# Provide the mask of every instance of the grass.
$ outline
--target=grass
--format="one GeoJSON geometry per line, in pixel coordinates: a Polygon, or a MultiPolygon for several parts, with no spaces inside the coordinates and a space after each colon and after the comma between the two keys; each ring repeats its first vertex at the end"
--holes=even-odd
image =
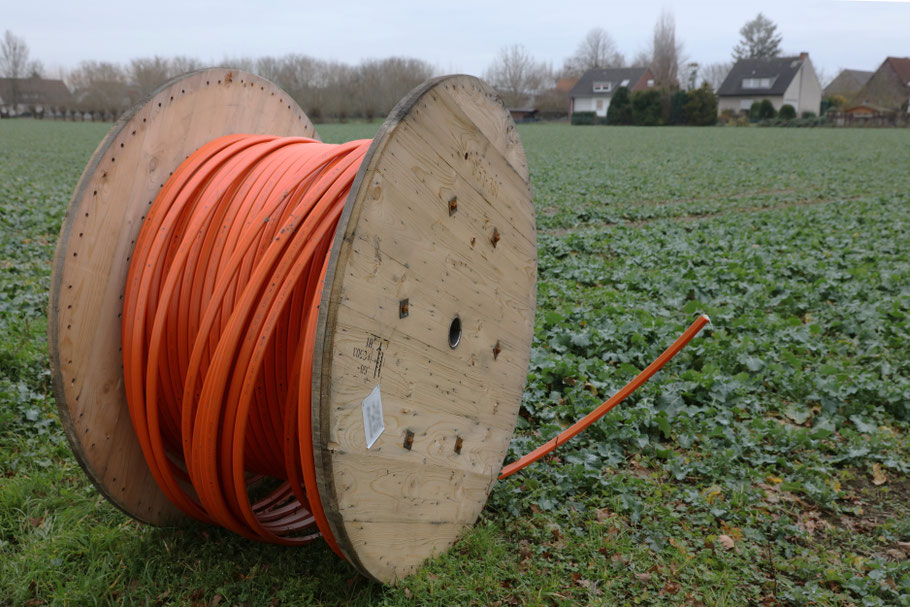
{"type": "MultiPolygon", "coordinates": [[[[538,208],[539,282],[535,341],[520,421],[509,459],[530,450],[607,397],[657,355],[699,310],[709,313],[715,324],[641,391],[549,460],[496,485],[482,517],[454,548],[393,588],[367,583],[322,545],[291,549],[254,543],[209,527],[153,528],[133,522],[100,498],[70,454],[49,392],[45,332],[49,271],[57,231],[79,174],[109,125],[0,120],[0,605],[242,605],[572,605],[576,604],[765,605],[910,605],[910,237],[910,132],[905,130],[659,129],[521,125],[538,208]]],[[[378,123],[320,126],[327,142],[373,136],[378,123]]]]}

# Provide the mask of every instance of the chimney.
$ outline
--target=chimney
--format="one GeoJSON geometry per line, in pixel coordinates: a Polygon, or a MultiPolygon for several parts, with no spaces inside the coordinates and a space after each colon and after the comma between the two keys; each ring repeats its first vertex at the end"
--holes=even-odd
{"type": "Polygon", "coordinates": [[[808,60],[808,52],[801,52],[799,56],[800,61],[805,61],[807,58],[808,60]]]}

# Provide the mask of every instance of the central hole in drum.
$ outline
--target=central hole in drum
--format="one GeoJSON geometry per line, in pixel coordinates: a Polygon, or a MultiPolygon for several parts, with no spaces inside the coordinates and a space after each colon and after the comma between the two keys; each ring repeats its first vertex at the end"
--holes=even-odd
{"type": "Polygon", "coordinates": [[[462,334],[461,322],[459,316],[455,316],[451,322],[449,330],[448,341],[450,347],[454,349],[459,345],[462,334]]]}

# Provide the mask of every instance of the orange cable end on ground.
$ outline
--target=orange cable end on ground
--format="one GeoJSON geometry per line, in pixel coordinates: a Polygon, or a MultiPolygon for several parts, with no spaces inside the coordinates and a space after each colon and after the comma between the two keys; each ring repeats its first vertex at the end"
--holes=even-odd
{"type": "Polygon", "coordinates": [[[691,341],[711,319],[706,315],[702,314],[688,327],[684,333],[653,362],[612,397],[554,438],[502,469],[498,478],[502,480],[539,460],[557,448],[583,431],[630,395],[648,380],[691,341]]]}

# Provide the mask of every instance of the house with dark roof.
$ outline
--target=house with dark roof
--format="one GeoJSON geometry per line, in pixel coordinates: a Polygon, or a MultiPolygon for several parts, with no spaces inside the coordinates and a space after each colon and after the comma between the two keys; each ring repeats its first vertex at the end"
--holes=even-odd
{"type": "Polygon", "coordinates": [[[754,58],[738,60],[717,91],[719,113],[729,110],[736,112],[748,112],[753,102],[769,99],[778,112],[785,103],[793,106],[797,113],[810,112],[819,113],[822,91],[818,78],[807,53],[802,53],[797,57],[754,58]]]}
{"type": "Polygon", "coordinates": [[[61,79],[28,78],[0,78],[0,116],[7,117],[25,114],[36,115],[43,115],[48,113],[59,112],[70,106],[73,101],[72,95],[61,79]]]}
{"type": "Polygon", "coordinates": [[[851,113],[876,113],[902,111],[910,111],[908,104],[910,97],[910,58],[888,57],[863,86],[851,99],[846,112],[851,113]]]}
{"type": "Polygon", "coordinates": [[[824,97],[828,98],[836,95],[840,95],[846,99],[850,99],[863,87],[873,74],[873,71],[868,71],[848,69],[844,69],[826,86],[823,92],[824,97]]]}
{"type": "Polygon", "coordinates": [[[599,68],[589,70],[582,75],[569,92],[569,118],[575,112],[595,112],[598,117],[605,117],[613,94],[621,87],[626,87],[631,92],[654,87],[654,76],[648,67],[631,67],[629,68],[599,68]]]}

